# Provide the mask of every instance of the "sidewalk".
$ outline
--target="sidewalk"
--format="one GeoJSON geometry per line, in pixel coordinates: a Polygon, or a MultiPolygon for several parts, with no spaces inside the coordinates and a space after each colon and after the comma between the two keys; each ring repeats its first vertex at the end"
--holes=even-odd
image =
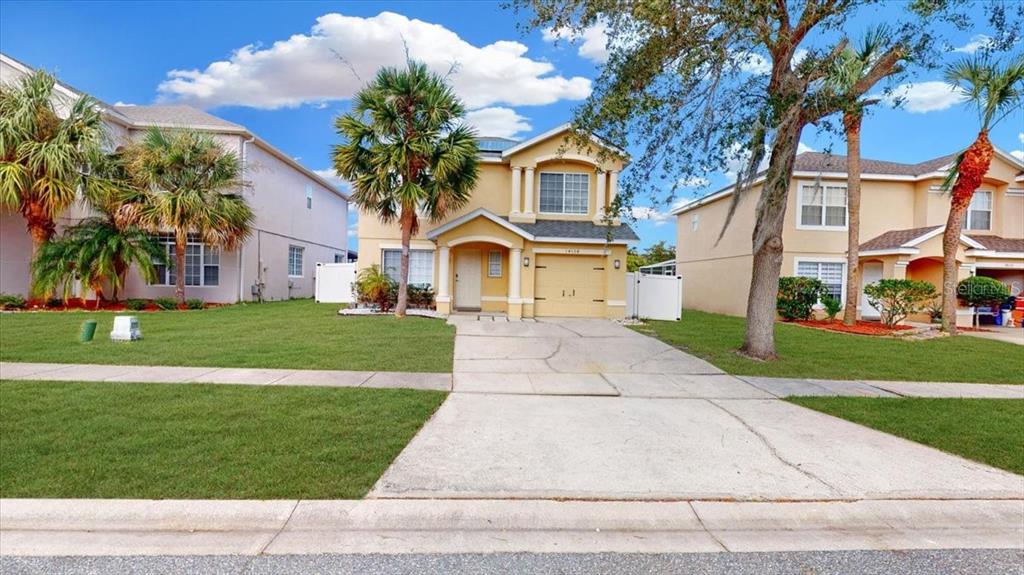
{"type": "Polygon", "coordinates": [[[15,500],[0,500],[0,556],[157,555],[256,555],[352,553],[637,552],[682,552],[928,549],[959,548],[1018,549],[1024,547],[1023,500],[935,500],[810,502],[755,502],[687,501],[653,502],[441,500],[273,501],[15,500]]]}
{"type": "Polygon", "coordinates": [[[828,380],[718,375],[689,376],[692,386],[681,389],[680,377],[661,374],[517,374],[459,373],[454,375],[441,373],[377,372],[240,368],[220,368],[0,362],[0,379],[24,380],[167,383],[211,383],[224,384],[426,389],[467,393],[530,395],[560,395],[671,398],[780,398],[797,395],[804,396],[918,397],[1024,399],[1024,385],[961,383],[828,380]],[[735,386],[752,386],[749,393],[741,393],[735,386]]]}

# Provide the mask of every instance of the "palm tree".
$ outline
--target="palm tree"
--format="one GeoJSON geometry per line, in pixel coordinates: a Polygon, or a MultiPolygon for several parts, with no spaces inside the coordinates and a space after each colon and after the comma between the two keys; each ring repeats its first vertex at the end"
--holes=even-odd
{"type": "Polygon", "coordinates": [[[106,137],[101,110],[94,99],[84,95],[71,103],[54,90],[56,79],[43,70],[24,77],[13,87],[0,84],[0,206],[20,212],[25,220],[36,250],[56,233],[55,218],[70,206],[86,182],[85,176],[92,161],[102,154],[101,149],[106,137]],[[61,117],[57,110],[68,106],[67,117],[61,117]]]}
{"type": "Polygon", "coordinates": [[[884,51],[888,41],[888,32],[884,27],[869,30],[858,49],[847,47],[837,59],[828,79],[833,88],[845,102],[843,109],[843,124],[847,142],[847,193],[848,235],[846,297],[843,321],[845,325],[855,325],[857,315],[857,305],[860,299],[856,294],[860,294],[859,241],[860,207],[861,200],[860,135],[862,121],[865,109],[879,100],[866,99],[850,95],[854,86],[864,78],[884,51]]]}
{"type": "Polygon", "coordinates": [[[145,191],[140,199],[125,206],[123,218],[151,232],[171,231],[175,238],[175,268],[176,296],[181,303],[185,302],[185,280],[184,265],[189,234],[197,234],[207,245],[231,251],[249,235],[254,218],[252,210],[239,191],[244,185],[240,178],[241,169],[237,156],[225,150],[208,135],[189,130],[166,131],[153,127],[139,143],[131,144],[124,151],[128,173],[137,188],[145,191]]]}
{"type": "Polygon", "coordinates": [[[352,111],[336,120],[335,126],[344,143],[334,147],[333,158],[337,173],[351,182],[354,190],[352,199],[360,209],[375,213],[382,222],[389,223],[397,220],[401,229],[401,250],[398,298],[394,314],[399,317],[405,316],[408,298],[409,249],[411,237],[419,230],[419,212],[434,222],[467,204],[477,179],[477,144],[474,132],[460,122],[466,110],[441,76],[430,71],[424,64],[409,60],[405,69],[389,67],[380,70],[374,80],[356,95],[352,111]]]}
{"type": "Polygon", "coordinates": [[[949,66],[946,71],[946,80],[962,92],[966,103],[977,109],[980,128],[975,141],[966,149],[958,154],[944,181],[943,188],[951,191],[951,205],[943,237],[943,254],[942,321],[943,329],[952,335],[956,334],[956,314],[957,306],[956,287],[958,283],[956,257],[963,220],[974,193],[981,184],[990,166],[994,151],[988,137],[989,130],[1000,121],[1021,107],[1021,98],[1024,91],[1024,53],[1015,57],[1004,67],[984,56],[964,59],[949,66]]]}

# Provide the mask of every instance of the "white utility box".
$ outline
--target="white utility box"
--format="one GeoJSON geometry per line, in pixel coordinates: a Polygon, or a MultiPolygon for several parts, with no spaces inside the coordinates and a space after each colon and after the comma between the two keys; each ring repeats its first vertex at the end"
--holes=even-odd
{"type": "Polygon", "coordinates": [[[111,341],[133,341],[141,339],[141,332],[139,326],[139,322],[137,316],[115,316],[114,320],[113,329],[110,335],[111,341]]]}

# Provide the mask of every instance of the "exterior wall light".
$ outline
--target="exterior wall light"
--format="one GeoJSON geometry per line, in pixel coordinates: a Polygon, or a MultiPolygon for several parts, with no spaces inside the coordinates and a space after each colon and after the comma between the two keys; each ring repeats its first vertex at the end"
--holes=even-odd
{"type": "Polygon", "coordinates": [[[613,263],[614,269],[618,270],[619,269],[621,268],[621,260],[617,259],[615,259],[613,263]]]}
{"type": "Polygon", "coordinates": [[[525,256],[524,258],[523,256],[523,266],[528,268],[530,264],[530,258],[529,256],[525,256]]]}

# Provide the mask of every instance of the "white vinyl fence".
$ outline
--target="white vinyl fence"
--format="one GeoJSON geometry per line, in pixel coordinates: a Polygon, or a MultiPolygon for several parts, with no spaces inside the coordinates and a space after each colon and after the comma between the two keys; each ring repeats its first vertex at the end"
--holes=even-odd
{"type": "Polygon", "coordinates": [[[626,274],[626,317],[634,318],[675,321],[681,319],[682,299],[682,278],[677,276],[651,275],[631,272],[626,274]]]}
{"type": "Polygon", "coordinates": [[[317,263],[315,279],[315,301],[319,303],[355,303],[355,299],[353,286],[356,276],[356,263],[317,263]]]}

